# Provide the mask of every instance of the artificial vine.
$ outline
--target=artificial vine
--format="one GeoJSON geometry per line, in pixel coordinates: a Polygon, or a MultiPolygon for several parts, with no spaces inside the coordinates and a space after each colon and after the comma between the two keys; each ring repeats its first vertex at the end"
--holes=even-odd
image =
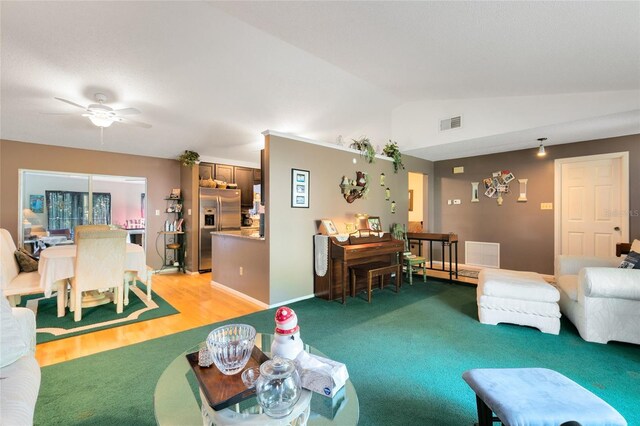
{"type": "Polygon", "coordinates": [[[376,153],[374,148],[371,144],[369,139],[363,136],[360,140],[352,139],[353,142],[350,145],[351,148],[358,150],[361,154],[366,160],[370,164],[375,162],[375,157],[376,153]]]}
{"type": "Polygon", "coordinates": [[[383,149],[383,153],[388,157],[393,158],[394,173],[396,173],[401,169],[406,169],[402,161],[402,155],[400,151],[397,143],[389,140],[389,144],[388,142],[383,149]]]}

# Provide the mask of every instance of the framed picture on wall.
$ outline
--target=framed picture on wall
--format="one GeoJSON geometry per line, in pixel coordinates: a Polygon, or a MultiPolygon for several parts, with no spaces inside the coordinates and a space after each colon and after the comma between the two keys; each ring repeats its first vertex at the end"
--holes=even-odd
{"type": "Polygon", "coordinates": [[[310,177],[310,173],[308,170],[292,169],[291,180],[291,208],[309,208],[310,177]]]}
{"type": "Polygon", "coordinates": [[[29,204],[30,208],[33,213],[43,213],[44,211],[44,195],[30,195],[29,198],[29,204]]]}

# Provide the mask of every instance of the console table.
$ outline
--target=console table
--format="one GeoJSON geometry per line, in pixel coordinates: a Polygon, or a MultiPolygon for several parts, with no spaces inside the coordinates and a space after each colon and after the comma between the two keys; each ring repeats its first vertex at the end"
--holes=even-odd
{"type": "Polygon", "coordinates": [[[458,278],[458,238],[457,234],[451,233],[446,234],[432,233],[407,233],[407,238],[409,242],[414,241],[418,241],[419,256],[422,256],[422,241],[429,241],[429,260],[430,264],[429,269],[446,271],[445,266],[446,260],[445,249],[448,245],[449,280],[451,282],[454,274],[453,263],[453,246],[455,246],[455,277],[458,278]],[[442,268],[433,268],[433,242],[436,242],[440,242],[442,247],[442,268]]]}

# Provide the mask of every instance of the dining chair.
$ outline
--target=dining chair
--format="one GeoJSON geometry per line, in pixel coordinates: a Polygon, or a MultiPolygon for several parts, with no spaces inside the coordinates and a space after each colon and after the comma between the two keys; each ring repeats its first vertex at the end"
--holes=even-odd
{"type": "Polygon", "coordinates": [[[83,291],[98,290],[109,288],[114,289],[114,303],[117,303],[116,313],[123,313],[123,289],[126,252],[126,238],[127,232],[122,230],[83,230],[76,235],[77,250],[76,254],[74,275],[71,279],[71,303],[74,309],[74,321],[79,322],[82,317],[82,304],[81,297],[83,291]]]}
{"type": "Polygon", "coordinates": [[[421,266],[423,271],[423,280],[425,283],[427,279],[426,266],[427,261],[425,257],[417,256],[410,251],[409,246],[408,238],[405,225],[398,224],[394,224],[392,231],[394,238],[404,240],[404,244],[405,246],[403,256],[403,262],[406,266],[407,275],[410,285],[412,285],[413,273],[414,266],[421,266]]]}
{"type": "Polygon", "coordinates": [[[109,225],[77,225],[74,229],[74,238],[77,238],[77,236],[79,232],[90,231],[106,231],[111,229],[109,225]]]}
{"type": "Polygon", "coordinates": [[[21,272],[20,267],[15,255],[17,249],[10,233],[5,229],[0,229],[0,253],[1,257],[0,272],[0,287],[12,306],[16,306],[20,300],[20,296],[29,294],[42,293],[43,291],[40,285],[40,276],[37,271],[27,272],[21,272]]]}

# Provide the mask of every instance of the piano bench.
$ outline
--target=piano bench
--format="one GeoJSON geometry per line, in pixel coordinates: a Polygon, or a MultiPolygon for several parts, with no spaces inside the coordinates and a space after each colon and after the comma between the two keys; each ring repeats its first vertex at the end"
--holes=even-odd
{"type": "Polygon", "coordinates": [[[372,285],[374,278],[379,278],[379,287],[381,290],[384,286],[384,275],[395,273],[395,281],[396,293],[398,293],[401,285],[401,277],[402,265],[400,264],[389,265],[388,263],[380,262],[374,262],[370,263],[350,266],[351,297],[355,297],[356,284],[358,273],[367,277],[367,290],[368,302],[371,303],[372,291],[372,285]]]}

